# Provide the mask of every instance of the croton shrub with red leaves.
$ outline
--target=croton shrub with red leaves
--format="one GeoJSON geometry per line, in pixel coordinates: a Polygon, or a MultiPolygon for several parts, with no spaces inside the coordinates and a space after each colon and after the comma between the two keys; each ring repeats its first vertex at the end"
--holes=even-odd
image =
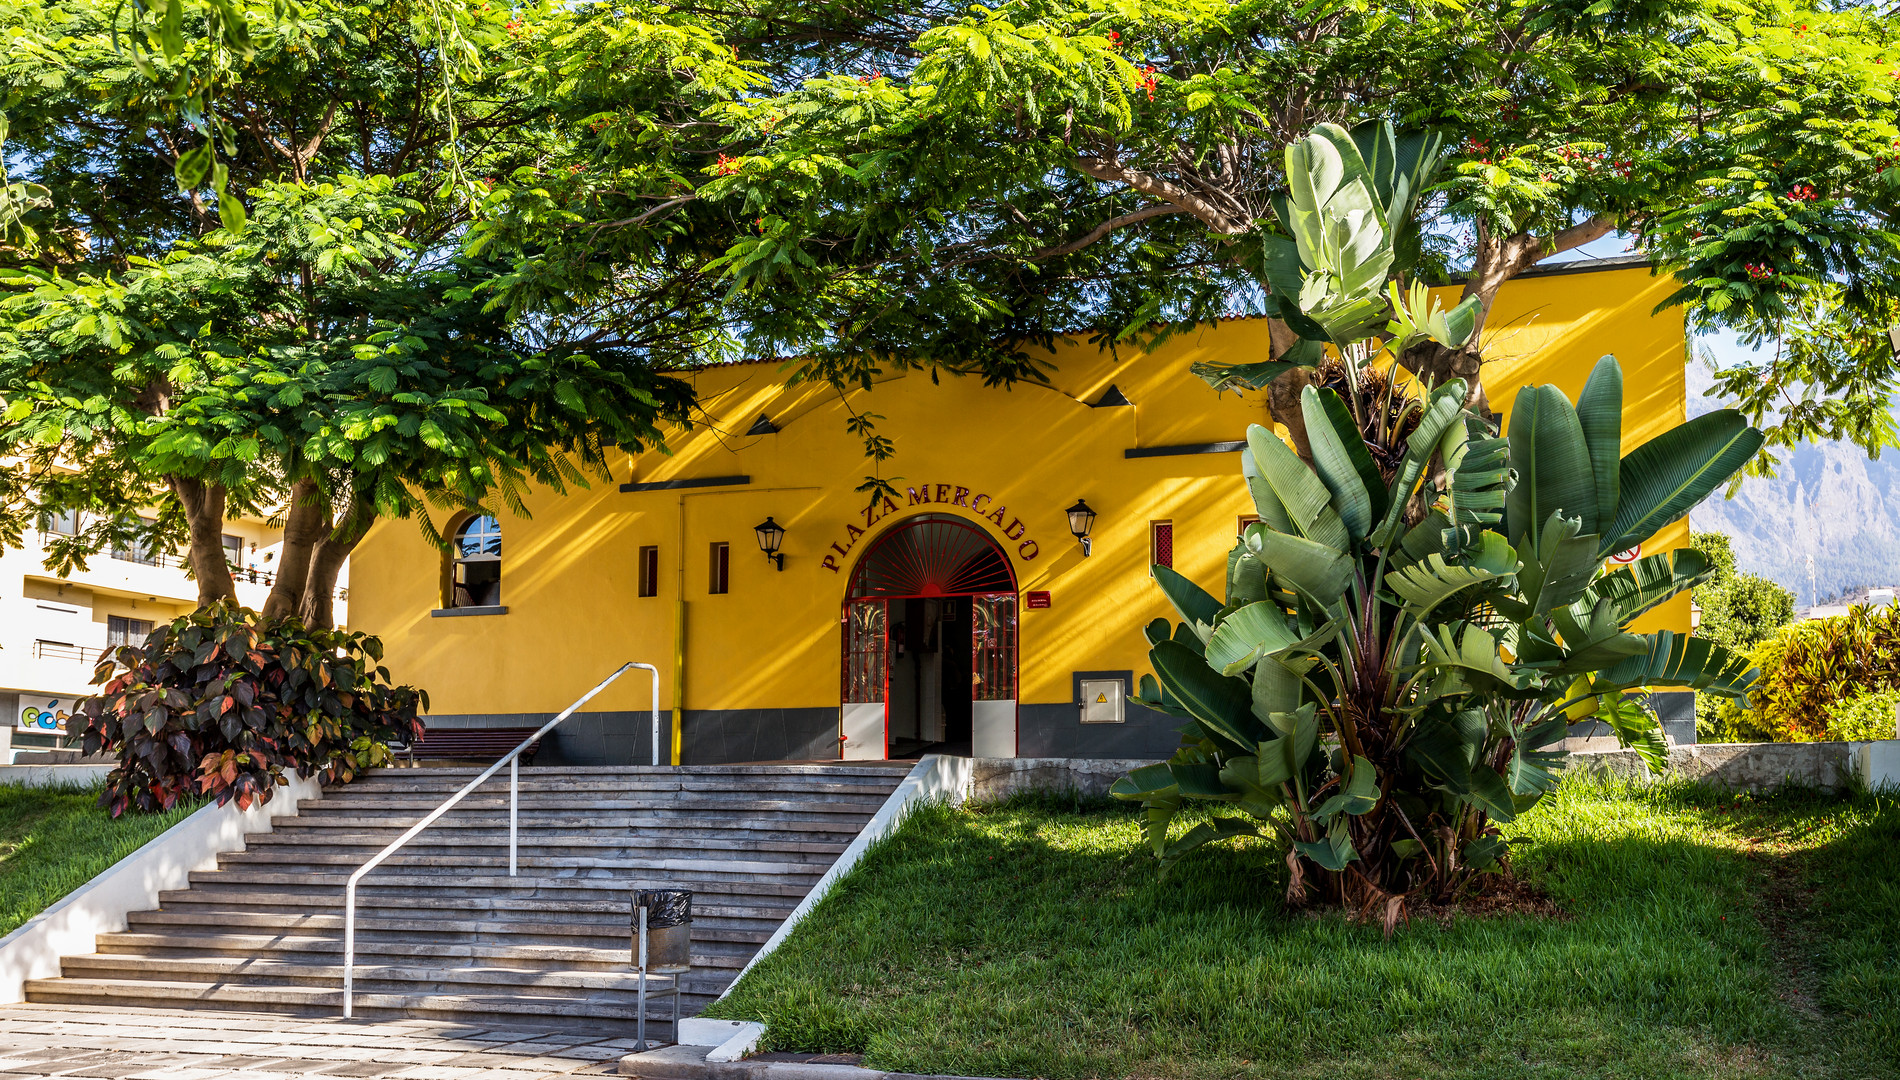
{"type": "Polygon", "coordinates": [[[116,817],[130,808],[148,812],[169,808],[182,797],[209,796],[247,808],[267,801],[290,774],[347,783],[363,770],[390,762],[390,742],[413,742],[422,735],[426,692],[390,683],[378,638],[337,630],[309,628],[294,617],[264,621],[253,611],[222,601],[160,627],[141,645],[123,646],[101,661],[93,681],[103,690],[78,704],[85,753],[116,752],[120,763],[109,776],[100,802],[116,817]]]}

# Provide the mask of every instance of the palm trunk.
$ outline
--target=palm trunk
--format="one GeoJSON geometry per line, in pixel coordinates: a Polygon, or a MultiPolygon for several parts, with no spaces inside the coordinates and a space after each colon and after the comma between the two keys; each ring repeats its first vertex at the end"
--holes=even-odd
{"type": "Polygon", "coordinates": [[[198,604],[201,609],[221,600],[236,600],[235,583],[229,567],[223,543],[223,530],[227,492],[223,486],[180,476],[167,476],[167,483],[186,516],[189,529],[189,547],[187,557],[198,585],[198,604]]]}
{"type": "Polygon", "coordinates": [[[297,613],[303,608],[314,548],[331,530],[331,510],[328,502],[314,480],[304,479],[293,482],[282,544],[274,584],[261,614],[266,618],[277,618],[297,613]]]}
{"type": "MultiPolygon", "coordinates": [[[[1301,393],[1313,380],[1313,369],[1302,368],[1286,372],[1271,382],[1268,387],[1268,403],[1273,419],[1287,428],[1295,449],[1302,460],[1311,465],[1311,452],[1301,405],[1301,393]]],[[[1280,319],[1270,319],[1268,325],[1271,352],[1275,358],[1280,357],[1299,340],[1296,334],[1280,319]]]]}

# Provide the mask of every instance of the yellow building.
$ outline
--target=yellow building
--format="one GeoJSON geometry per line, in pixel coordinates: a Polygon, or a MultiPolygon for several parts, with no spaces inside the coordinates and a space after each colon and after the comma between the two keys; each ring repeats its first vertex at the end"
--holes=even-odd
{"type": "MultiPolygon", "coordinates": [[[[1192,362],[1265,357],[1266,323],[1240,319],[1177,336],[1150,353],[1108,353],[1080,341],[1058,349],[1051,384],[992,389],[975,380],[896,376],[843,398],[825,385],[787,386],[776,364],[738,364],[695,373],[708,423],[673,437],[669,452],[620,458],[611,485],[526,500],[532,516],[450,522],[468,540],[452,559],[426,544],[412,523],[380,524],[355,552],[352,627],[382,636],[393,676],[430,692],[435,726],[518,726],[541,722],[627,659],[661,668],[662,757],[677,736],[684,763],[913,755],[926,745],[983,756],[1163,757],[1174,749],[1178,720],[1121,701],[1146,667],[1143,624],[1171,612],[1147,570],[1159,560],[1218,590],[1227,554],[1252,507],[1238,471],[1246,426],[1269,421],[1262,394],[1217,393],[1187,371],[1192,362]],[[845,425],[849,410],[876,413],[898,451],[887,472],[901,495],[869,507],[857,487],[870,467],[845,425]],[[1097,513],[1087,549],[1072,535],[1066,511],[1080,499],[1097,513]],[[755,526],[783,526],[782,563],[762,554],[755,526]]],[[[1626,369],[1625,451],[1684,420],[1685,325],[1679,312],[1651,313],[1673,286],[1627,263],[1526,274],[1505,287],[1488,327],[1486,380],[1495,407],[1506,411],[1520,385],[1553,382],[1574,398],[1597,357],[1613,352],[1626,369]]],[[[561,729],[556,752],[574,763],[646,762],[651,754],[649,681],[625,677],[561,729]]],[[[1686,595],[1647,617],[1644,628],[1689,629],[1686,595]]],[[[1643,545],[1653,552],[1687,543],[1683,521],[1643,545]]]]}

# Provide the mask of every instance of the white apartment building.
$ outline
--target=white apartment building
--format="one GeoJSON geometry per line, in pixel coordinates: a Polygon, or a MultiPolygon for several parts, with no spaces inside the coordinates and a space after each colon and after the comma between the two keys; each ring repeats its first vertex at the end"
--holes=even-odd
{"type": "MultiPolygon", "coordinates": [[[[48,536],[74,531],[73,517],[44,521],[41,529],[27,532],[23,548],[0,550],[0,710],[0,763],[11,763],[17,753],[62,748],[76,699],[89,693],[96,664],[106,649],[141,641],[158,624],[190,612],[196,606],[197,588],[179,554],[123,549],[91,557],[87,569],[60,578],[45,567],[48,536]]],[[[271,588],[281,548],[281,531],[256,518],[226,521],[226,553],[236,576],[239,603],[260,609],[271,588]]],[[[347,621],[348,564],[339,575],[336,614],[339,626],[347,621]]]]}

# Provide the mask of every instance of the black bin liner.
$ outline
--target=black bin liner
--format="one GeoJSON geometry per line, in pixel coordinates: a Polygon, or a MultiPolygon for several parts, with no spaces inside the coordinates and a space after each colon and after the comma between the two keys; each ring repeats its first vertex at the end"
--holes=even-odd
{"type": "Polygon", "coordinates": [[[647,908],[647,925],[650,930],[660,929],[684,925],[692,921],[691,907],[692,895],[691,890],[677,889],[649,889],[635,891],[633,901],[634,917],[637,928],[638,909],[643,906],[647,908]]]}

